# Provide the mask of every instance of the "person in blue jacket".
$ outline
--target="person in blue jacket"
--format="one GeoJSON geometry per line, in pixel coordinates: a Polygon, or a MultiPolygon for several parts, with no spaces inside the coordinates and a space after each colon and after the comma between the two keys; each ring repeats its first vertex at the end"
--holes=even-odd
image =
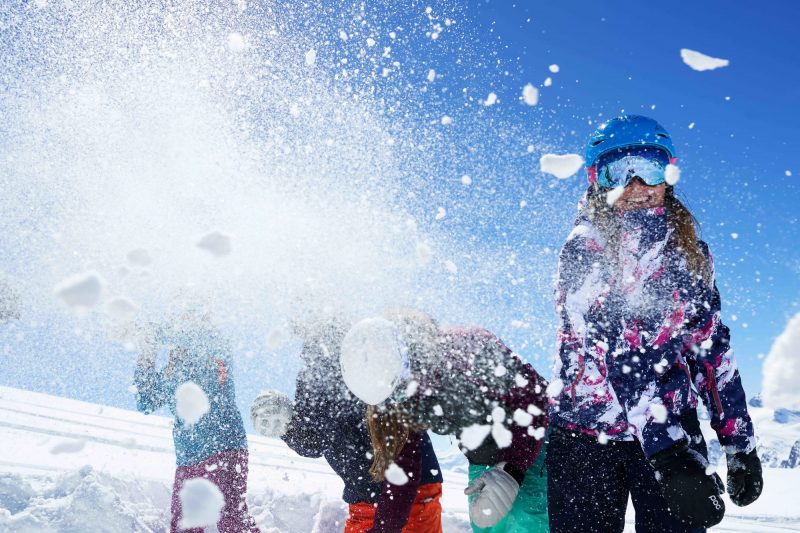
{"type": "Polygon", "coordinates": [[[301,355],[305,365],[297,376],[295,400],[291,401],[285,394],[275,391],[264,391],[253,403],[251,414],[256,429],[265,436],[280,437],[298,454],[305,457],[323,457],[344,482],[343,500],[349,504],[349,514],[344,527],[345,533],[380,532],[441,533],[441,492],[442,475],[430,440],[426,432],[412,433],[395,462],[402,468],[408,463],[422,466],[416,476],[411,476],[401,485],[392,484],[390,480],[376,481],[370,471],[373,447],[365,418],[367,405],[351,394],[344,383],[339,362],[339,353],[342,339],[348,327],[335,319],[318,319],[296,326],[297,331],[304,340],[301,355]]]}
{"type": "Polygon", "coordinates": [[[182,512],[180,493],[186,481],[195,478],[204,478],[217,485],[225,500],[216,528],[221,533],[259,532],[247,508],[246,497],[248,462],[247,440],[241,415],[236,405],[230,344],[211,323],[207,314],[199,310],[189,310],[172,322],[146,328],[140,339],[140,353],[134,379],[138,409],[148,415],[165,405],[175,416],[173,436],[177,464],[171,503],[171,531],[202,532],[202,529],[185,529],[181,527],[182,512]],[[156,367],[156,356],[161,347],[168,347],[168,364],[159,371],[156,367]]]}

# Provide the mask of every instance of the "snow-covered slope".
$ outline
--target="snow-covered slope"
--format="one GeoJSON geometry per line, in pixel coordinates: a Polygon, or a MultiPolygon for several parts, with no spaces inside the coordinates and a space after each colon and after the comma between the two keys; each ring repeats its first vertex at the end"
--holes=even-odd
{"type": "MultiPolygon", "coordinates": [[[[167,530],[170,489],[175,466],[169,418],[146,416],[130,411],[0,386],[0,532],[159,532],[167,530]]],[[[341,502],[341,482],[323,460],[305,459],[294,454],[279,440],[249,436],[251,453],[248,503],[262,531],[296,533],[340,531],[345,510],[341,502]]],[[[744,509],[728,504],[728,515],[717,531],[797,531],[800,527],[800,510],[797,505],[800,469],[766,469],[766,489],[760,501],[744,509]]],[[[439,451],[443,457],[445,532],[467,532],[466,501],[462,491],[466,483],[463,459],[446,448],[439,451]]],[[[775,424],[763,430],[772,443],[787,426],[775,424]]],[[[627,531],[632,531],[633,511],[629,509],[627,531]]],[[[757,425],[766,423],[757,417],[757,425]]]]}
{"type": "MultiPolygon", "coordinates": [[[[174,471],[174,453],[169,419],[157,416],[146,416],[131,411],[4,387],[0,389],[0,531],[27,532],[158,532],[168,530],[170,488],[174,471]]],[[[341,501],[342,483],[324,461],[299,457],[278,440],[249,435],[250,463],[248,503],[263,531],[297,533],[333,531],[346,514],[341,501]]],[[[449,474],[443,501],[448,531],[467,531],[465,499],[462,493],[467,478],[460,474],[449,474]]]]}

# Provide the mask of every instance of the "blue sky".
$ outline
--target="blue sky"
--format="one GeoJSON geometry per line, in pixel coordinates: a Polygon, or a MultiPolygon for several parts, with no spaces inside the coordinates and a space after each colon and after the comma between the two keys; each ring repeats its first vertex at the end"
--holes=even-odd
{"type": "MultiPolygon", "coordinates": [[[[761,389],[761,359],[800,304],[800,255],[797,244],[800,164],[794,142],[799,116],[796,103],[800,66],[794,55],[800,46],[794,22],[800,14],[800,6],[786,1],[763,10],[743,3],[715,2],[661,5],[642,2],[407,2],[392,7],[367,6],[367,17],[384,47],[388,32],[402,26],[404,38],[393,44],[392,59],[402,64],[396,76],[353,76],[355,90],[375,94],[399,105],[385,116],[428,151],[429,175],[420,175],[421,160],[413,160],[406,185],[417,187],[417,201],[405,207],[433,227],[433,213],[444,204],[449,216],[437,227],[461,240],[474,239],[485,250],[516,254],[516,266],[508,272],[527,279],[527,285],[485,286],[479,297],[484,311],[462,316],[443,305],[440,318],[448,322],[477,322],[497,332],[546,374],[556,335],[551,291],[556,251],[571,227],[575,203],[586,186],[583,172],[561,181],[538,171],[538,158],[543,152],[581,153],[585,139],[600,122],[624,111],[654,116],[674,135],[682,171],[679,192],[701,222],[702,234],[715,254],[725,320],[729,324],[748,395],[761,389]],[[681,61],[681,47],[730,60],[730,67],[696,73],[681,61]],[[539,105],[530,108],[519,101],[522,88],[528,82],[540,88],[539,105]],[[434,41],[426,29],[451,17],[455,24],[434,41]],[[443,129],[438,121],[445,114],[455,117],[453,128],[443,129]],[[473,176],[475,186],[466,190],[459,181],[463,173],[473,176]],[[528,330],[508,326],[517,317],[533,324],[528,330]],[[499,103],[487,108],[479,103],[492,91],[499,103]],[[437,71],[437,83],[425,85],[429,68],[437,71]],[[541,86],[551,76],[553,86],[541,86]]],[[[91,327],[72,323],[60,314],[45,314],[0,332],[0,343],[22,359],[0,355],[0,383],[132,407],[127,390],[134,357],[96,335],[88,342],[80,339],[91,327]]],[[[287,1],[285,9],[308,23],[309,38],[317,41],[318,64],[336,77],[342,69],[341,58],[349,54],[349,65],[370,63],[357,55],[364,41],[339,39],[340,28],[356,28],[351,1],[302,9],[287,1]]],[[[242,356],[255,336],[263,346],[263,333],[242,328],[233,331],[239,364],[239,396],[243,409],[264,384],[264,361],[242,356]]],[[[297,366],[294,343],[269,360],[267,386],[289,389],[297,366]]],[[[16,248],[3,267],[25,276],[25,234],[3,240],[16,248]]],[[[4,51],[17,51],[14,41],[3,40],[4,51]]],[[[20,198],[17,207],[24,212],[30,197],[20,198]]]]}

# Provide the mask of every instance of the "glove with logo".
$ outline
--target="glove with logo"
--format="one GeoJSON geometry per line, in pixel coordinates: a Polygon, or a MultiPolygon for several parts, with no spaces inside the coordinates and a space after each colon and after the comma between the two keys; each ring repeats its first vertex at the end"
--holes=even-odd
{"type": "Polygon", "coordinates": [[[710,475],[705,472],[708,464],[703,456],[688,447],[686,443],[681,443],[657,454],[650,459],[661,487],[663,495],[672,514],[685,525],[694,528],[707,528],[717,524],[724,518],[725,506],[720,496],[724,491],[723,483],[716,473],[710,475]]]}
{"type": "Polygon", "coordinates": [[[293,405],[288,396],[280,392],[273,390],[267,390],[260,393],[254,401],[251,407],[251,417],[253,424],[258,432],[263,436],[277,438],[283,436],[287,430],[293,414],[293,405]]]}
{"type": "Polygon", "coordinates": [[[505,463],[500,463],[485,472],[471,482],[464,492],[468,496],[476,495],[469,504],[469,515],[472,522],[480,528],[488,528],[495,525],[508,514],[518,494],[520,486],[513,476],[504,470],[505,463]]]}
{"type": "Polygon", "coordinates": [[[739,506],[745,506],[754,502],[761,494],[763,487],[762,467],[756,451],[752,450],[748,453],[740,452],[727,455],[728,472],[727,477],[727,490],[733,502],[739,506]]]}

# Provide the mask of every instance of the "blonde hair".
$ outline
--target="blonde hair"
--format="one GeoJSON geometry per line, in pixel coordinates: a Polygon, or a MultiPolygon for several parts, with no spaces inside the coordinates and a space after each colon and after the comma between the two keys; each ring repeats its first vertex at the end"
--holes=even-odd
{"type": "Polygon", "coordinates": [[[411,422],[399,406],[393,405],[389,407],[368,406],[366,416],[373,452],[373,461],[369,473],[375,481],[382,482],[385,478],[385,472],[406,444],[410,435],[415,432],[424,431],[424,426],[411,422]]]}

